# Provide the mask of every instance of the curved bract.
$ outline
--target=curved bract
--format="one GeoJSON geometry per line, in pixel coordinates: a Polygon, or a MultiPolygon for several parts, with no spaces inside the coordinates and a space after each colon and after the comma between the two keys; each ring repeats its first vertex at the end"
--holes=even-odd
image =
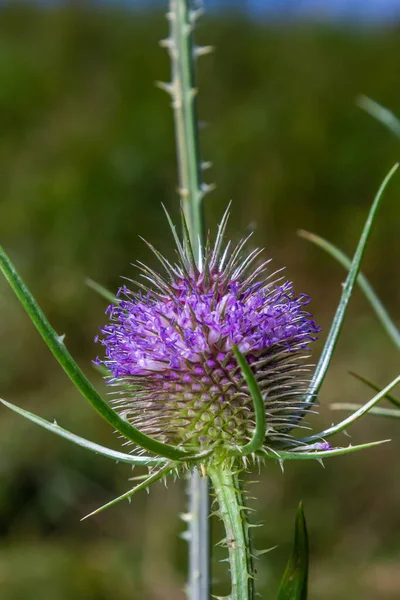
{"type": "Polygon", "coordinates": [[[247,362],[245,358],[241,353],[236,345],[234,345],[233,350],[249,389],[254,404],[255,426],[253,436],[249,442],[244,446],[240,447],[238,451],[243,456],[254,453],[262,449],[265,442],[267,425],[264,402],[261,391],[258,385],[254,374],[247,362]]]}
{"type": "Polygon", "coordinates": [[[396,163],[389,172],[380,186],[372,204],[353,258],[349,272],[345,282],[339,303],[326,341],[315,371],[304,402],[311,404],[315,402],[319,391],[321,387],[330,364],[334,350],[340,334],[348,305],[350,301],[355,284],[361,268],[361,263],[378,209],[382,200],[385,189],[398,168],[398,163],[396,163]]]}
{"type": "Polygon", "coordinates": [[[301,438],[301,441],[307,444],[311,442],[327,438],[345,430],[352,424],[364,415],[382,399],[394,388],[400,383],[400,374],[382,390],[369,401],[363,405],[354,413],[346,419],[324,430],[318,434],[313,434],[304,438],[301,438]]]}
{"type": "Polygon", "coordinates": [[[54,422],[52,423],[32,413],[14,405],[0,398],[0,402],[6,407],[43,428],[77,445],[87,449],[99,455],[104,456],[113,460],[137,466],[151,466],[162,465],[166,463],[168,459],[162,458],[156,458],[144,456],[136,456],[111,449],[85,439],[64,429],[54,422]]]}
{"type": "Polygon", "coordinates": [[[76,387],[97,412],[112,426],[129,440],[134,442],[143,448],[172,460],[184,457],[186,453],[178,448],[171,447],[147,436],[119,416],[101,397],[83,373],[66,348],[64,341],[64,336],[59,336],[53,329],[32,295],[1,246],[0,247],[0,268],[7,280],[37,329],[53,354],[76,387]]]}

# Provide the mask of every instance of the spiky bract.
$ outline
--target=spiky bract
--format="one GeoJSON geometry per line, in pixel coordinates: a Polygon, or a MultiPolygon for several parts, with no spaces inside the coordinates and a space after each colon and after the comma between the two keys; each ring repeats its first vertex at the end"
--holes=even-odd
{"type": "Polygon", "coordinates": [[[120,386],[115,404],[117,410],[134,425],[147,434],[163,442],[194,450],[240,447],[250,441],[255,426],[253,402],[231,347],[236,344],[251,366],[263,395],[267,421],[266,445],[271,446],[277,441],[287,440],[288,433],[298,422],[305,409],[302,399],[307,382],[304,358],[309,343],[320,329],[303,307],[310,301],[306,295],[296,296],[291,283],[275,277],[276,273],[265,277],[269,260],[254,269],[253,265],[261,253],[257,249],[243,259],[241,255],[246,239],[231,251],[229,242],[222,253],[221,247],[227,220],[227,213],[220,225],[214,248],[209,241],[201,252],[200,265],[196,265],[187,234],[182,245],[175,235],[180,263],[172,265],[151,246],[164,268],[167,275],[161,275],[142,264],[138,265],[144,279],[150,281],[151,287],[135,282],[139,289],[133,292],[124,286],[119,292],[121,299],[118,305],[111,305],[108,310],[111,322],[102,329],[106,358],[101,361],[111,372],[110,384],[120,386]]]}

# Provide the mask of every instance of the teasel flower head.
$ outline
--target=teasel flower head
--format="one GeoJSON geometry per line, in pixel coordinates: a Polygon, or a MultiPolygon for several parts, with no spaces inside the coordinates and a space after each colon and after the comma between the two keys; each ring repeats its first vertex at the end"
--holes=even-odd
{"type": "Polygon", "coordinates": [[[179,260],[177,264],[172,264],[150,245],[163,266],[164,273],[160,274],[139,262],[138,266],[146,284],[135,282],[136,291],[124,286],[118,292],[119,302],[108,307],[110,322],[102,330],[101,342],[104,346],[106,357],[100,361],[111,373],[109,384],[117,387],[116,410],[133,425],[149,436],[162,442],[195,452],[211,450],[221,453],[243,446],[252,438],[255,425],[254,403],[233,349],[238,349],[250,366],[262,395],[267,425],[265,444],[269,447],[287,441],[291,431],[298,426],[306,407],[302,401],[308,385],[306,358],[310,342],[314,341],[320,329],[306,309],[309,299],[306,295],[296,295],[292,284],[276,273],[268,274],[269,260],[253,267],[262,252],[256,249],[243,258],[246,239],[231,249],[230,242],[222,249],[228,213],[220,224],[214,247],[208,240],[196,265],[187,234],[181,244],[174,230],[179,260]]]}

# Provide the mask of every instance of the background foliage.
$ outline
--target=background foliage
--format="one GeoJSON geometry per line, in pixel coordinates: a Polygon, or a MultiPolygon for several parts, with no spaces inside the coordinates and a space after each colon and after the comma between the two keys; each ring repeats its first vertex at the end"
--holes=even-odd
{"type": "MultiPolygon", "coordinates": [[[[168,58],[157,44],[168,29],[161,14],[72,4],[42,8],[12,3],[1,6],[0,15],[0,239],[58,331],[66,334],[67,346],[103,392],[105,388],[89,364],[100,350],[92,341],[104,319],[105,303],[84,285],[87,275],[114,290],[121,284],[120,275],[134,276],[133,261],[153,259],[137,235],[141,234],[170,255],[171,242],[161,208],[161,201],[176,215],[176,175],[172,120],[167,97],[154,88],[154,81],[168,78],[168,58]]],[[[399,28],[362,28],[313,23],[293,24],[258,22],[239,12],[204,18],[198,33],[199,40],[216,45],[216,54],[200,62],[200,115],[212,125],[202,131],[203,156],[215,163],[209,175],[219,186],[206,200],[208,223],[213,228],[230,198],[234,202],[229,234],[236,240],[249,230],[256,229],[252,244],[265,246],[276,267],[287,265],[287,276],[313,297],[312,310],[326,331],[340,292],[344,272],[328,257],[296,236],[298,227],[318,232],[351,253],[370,202],[381,180],[400,153],[398,141],[355,106],[355,97],[361,92],[400,113],[400,81],[397,75],[400,52],[399,28]]],[[[176,514],[185,509],[183,483],[156,488],[81,525],[80,517],[125,489],[131,472],[55,438],[3,409],[0,416],[0,584],[4,600],[40,600],[183,599],[186,545],[176,536],[184,529],[176,514]]],[[[259,591],[275,590],[290,549],[294,515],[299,499],[304,500],[311,542],[311,600],[399,598],[400,520],[399,434],[396,423],[370,419],[353,428],[352,442],[394,436],[392,445],[319,464],[289,464],[284,477],[272,462],[251,485],[258,516],[266,525],[256,531],[258,547],[280,546],[258,564],[259,591]]],[[[110,443],[110,432],[78,397],[2,280],[0,284],[0,396],[102,443],[110,443]]],[[[361,296],[356,294],[330,375],[322,391],[319,421],[328,425],[334,417],[329,409],[330,401],[367,399],[371,393],[346,373],[351,368],[384,385],[398,373],[398,359],[361,296]]],[[[398,313],[400,296],[399,269],[400,183],[396,179],[387,194],[365,262],[365,270],[392,313],[398,313]]],[[[224,569],[215,561],[216,592],[224,593],[224,569]]]]}

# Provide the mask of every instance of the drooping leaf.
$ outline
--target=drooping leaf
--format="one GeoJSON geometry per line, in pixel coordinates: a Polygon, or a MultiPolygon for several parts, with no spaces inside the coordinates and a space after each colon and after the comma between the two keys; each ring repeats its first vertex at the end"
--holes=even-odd
{"type": "Polygon", "coordinates": [[[277,600],[307,600],[308,579],[309,557],[308,537],[306,523],[302,503],[300,503],[297,512],[295,527],[295,532],[292,552],[286,567],[279,589],[277,600]]]}

